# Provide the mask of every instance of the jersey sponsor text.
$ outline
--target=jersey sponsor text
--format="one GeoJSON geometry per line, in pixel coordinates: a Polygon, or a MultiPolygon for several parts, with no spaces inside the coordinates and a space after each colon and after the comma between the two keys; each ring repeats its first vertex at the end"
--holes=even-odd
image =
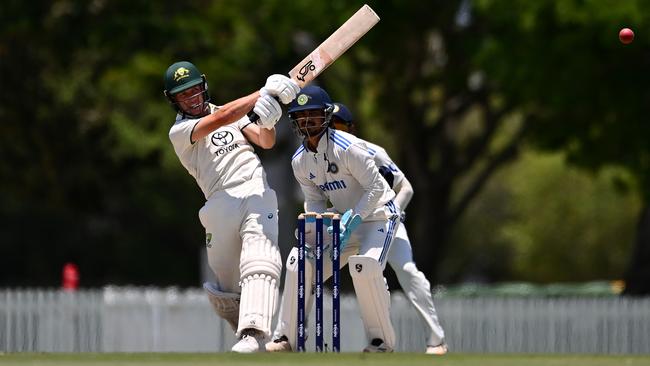
{"type": "Polygon", "coordinates": [[[336,181],[326,182],[320,186],[319,184],[319,188],[323,191],[331,191],[341,189],[346,189],[347,187],[344,181],[345,180],[334,180],[336,181]]]}

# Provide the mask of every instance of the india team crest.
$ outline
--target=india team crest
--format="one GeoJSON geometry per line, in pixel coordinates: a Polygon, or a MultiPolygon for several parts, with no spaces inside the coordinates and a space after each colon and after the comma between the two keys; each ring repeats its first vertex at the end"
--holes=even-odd
{"type": "Polygon", "coordinates": [[[302,94],[297,97],[297,104],[303,106],[301,105],[305,105],[308,102],[309,98],[309,96],[305,94],[302,94]]]}

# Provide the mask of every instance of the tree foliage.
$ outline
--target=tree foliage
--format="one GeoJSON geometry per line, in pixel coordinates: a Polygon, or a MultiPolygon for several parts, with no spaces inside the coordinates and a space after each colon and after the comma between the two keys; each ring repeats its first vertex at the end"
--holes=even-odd
{"type": "Polygon", "coordinates": [[[446,273],[451,273],[454,280],[474,280],[479,281],[516,279],[540,283],[585,281],[598,279],[615,280],[620,279],[626,268],[634,233],[634,222],[640,211],[641,198],[636,189],[631,189],[635,184],[630,174],[621,169],[605,168],[595,176],[581,169],[568,166],[562,153],[543,154],[527,151],[515,162],[503,168],[488,183],[478,199],[473,202],[453,232],[451,239],[456,244],[443,264],[446,273]]]}
{"type": "Polygon", "coordinates": [[[599,1],[514,1],[507,4],[498,1],[482,0],[475,2],[478,16],[475,22],[487,36],[477,58],[495,87],[518,106],[521,112],[536,123],[530,124],[529,141],[544,149],[565,151],[570,162],[594,171],[610,164],[626,167],[636,179],[638,188],[646,203],[639,216],[637,239],[626,276],[628,293],[649,293],[650,236],[642,234],[650,224],[648,204],[650,197],[650,165],[648,143],[650,129],[644,118],[650,111],[649,75],[646,71],[650,54],[650,40],[644,36],[650,27],[650,18],[644,10],[648,3],[642,0],[621,2],[599,1]],[[618,30],[624,27],[632,27],[640,36],[631,45],[624,45],[617,41],[618,30]]]}
{"type": "MultiPolygon", "coordinates": [[[[168,143],[167,132],[174,115],[162,96],[162,75],[168,64],[181,59],[193,61],[208,77],[211,95],[219,104],[259,88],[267,75],[288,70],[363,4],[359,1],[278,1],[189,1],[185,2],[37,0],[27,4],[11,0],[0,3],[0,138],[0,196],[3,240],[0,255],[16,259],[16,265],[0,269],[2,284],[56,284],[61,264],[70,259],[80,263],[85,285],[119,282],[195,285],[202,232],[195,214],[203,200],[192,179],[182,169],[168,143]]],[[[594,170],[603,164],[617,164],[631,170],[648,200],[647,128],[642,119],[648,112],[647,72],[648,42],[640,36],[630,47],[617,43],[616,32],[625,23],[642,35],[649,25],[642,1],[612,2],[611,7],[599,1],[386,1],[370,3],[383,20],[317,80],[334,98],[349,105],[357,117],[363,136],[386,146],[415,186],[416,194],[407,218],[419,265],[432,281],[441,276],[441,262],[448,260],[451,232],[499,168],[516,158],[524,143],[547,149],[564,151],[569,160],[594,170]]],[[[272,161],[287,161],[282,149],[264,155],[272,161]]],[[[282,141],[282,145],[297,145],[297,141],[282,141]]]]}

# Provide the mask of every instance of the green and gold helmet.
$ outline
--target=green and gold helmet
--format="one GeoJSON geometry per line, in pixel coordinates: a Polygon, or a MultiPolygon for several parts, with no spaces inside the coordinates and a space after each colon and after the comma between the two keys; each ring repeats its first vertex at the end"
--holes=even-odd
{"type": "Polygon", "coordinates": [[[168,67],[165,74],[164,81],[164,93],[177,111],[182,113],[186,113],[180,109],[173,97],[174,95],[199,84],[203,84],[204,100],[205,104],[209,102],[208,85],[205,77],[194,64],[186,61],[181,61],[175,63],[168,67]]]}

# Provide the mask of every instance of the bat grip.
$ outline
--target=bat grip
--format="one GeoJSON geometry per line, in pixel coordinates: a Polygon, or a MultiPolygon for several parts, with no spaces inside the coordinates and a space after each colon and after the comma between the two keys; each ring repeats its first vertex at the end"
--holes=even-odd
{"type": "Polygon", "coordinates": [[[257,122],[259,120],[259,116],[252,110],[248,112],[247,115],[251,123],[252,122],[257,122]]]}

